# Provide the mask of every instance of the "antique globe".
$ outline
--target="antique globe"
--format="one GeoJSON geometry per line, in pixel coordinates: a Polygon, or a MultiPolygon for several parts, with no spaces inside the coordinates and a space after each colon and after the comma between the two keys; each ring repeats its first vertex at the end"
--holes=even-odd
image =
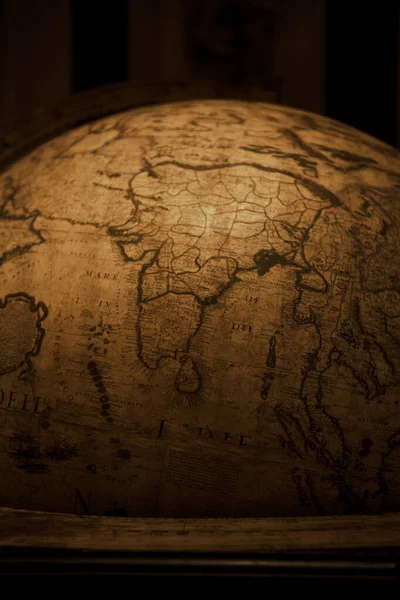
{"type": "Polygon", "coordinates": [[[9,507],[84,514],[171,517],[240,517],[291,516],[392,511],[400,509],[400,227],[400,153],[393,148],[338,122],[297,110],[258,102],[206,100],[163,104],[129,110],[80,126],[43,143],[0,172],[0,505],[9,507]]]}

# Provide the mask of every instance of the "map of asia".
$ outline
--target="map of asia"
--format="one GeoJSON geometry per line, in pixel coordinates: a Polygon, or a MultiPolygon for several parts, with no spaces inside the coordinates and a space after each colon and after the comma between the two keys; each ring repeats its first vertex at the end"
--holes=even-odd
{"type": "Polygon", "coordinates": [[[44,143],[0,173],[0,502],[1,506],[83,514],[174,517],[296,516],[391,511],[400,508],[400,153],[383,143],[335,121],[292,109],[261,103],[213,100],[171,103],[130,110],[86,124],[44,143]]]}

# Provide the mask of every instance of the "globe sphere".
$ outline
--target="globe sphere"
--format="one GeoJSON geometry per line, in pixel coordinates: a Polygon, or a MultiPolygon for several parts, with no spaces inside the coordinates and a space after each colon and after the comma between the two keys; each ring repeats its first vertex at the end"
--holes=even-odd
{"type": "Polygon", "coordinates": [[[335,121],[293,109],[258,102],[203,100],[136,108],[80,126],[46,142],[0,172],[0,502],[3,506],[85,514],[175,517],[290,516],[384,511],[400,509],[400,153],[381,142],[335,121]]]}

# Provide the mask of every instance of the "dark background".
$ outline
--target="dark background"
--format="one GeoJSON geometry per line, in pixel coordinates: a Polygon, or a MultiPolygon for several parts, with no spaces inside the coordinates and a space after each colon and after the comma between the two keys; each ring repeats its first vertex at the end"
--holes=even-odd
{"type": "Polygon", "coordinates": [[[368,3],[359,1],[325,0],[115,0],[102,2],[91,0],[0,0],[0,128],[22,119],[28,119],[40,108],[52,107],[68,99],[70,95],[104,85],[127,81],[138,84],[189,82],[195,86],[206,82],[218,87],[219,95],[273,101],[320,113],[344,121],[400,148],[400,82],[399,5],[395,2],[368,3]]]}

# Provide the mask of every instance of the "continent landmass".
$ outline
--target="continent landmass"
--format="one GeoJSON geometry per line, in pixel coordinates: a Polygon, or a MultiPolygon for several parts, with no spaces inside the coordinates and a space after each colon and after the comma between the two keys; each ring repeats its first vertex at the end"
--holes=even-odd
{"type": "Polygon", "coordinates": [[[0,301],[0,376],[15,371],[20,367],[25,364],[29,373],[33,370],[32,358],[39,356],[45,334],[45,330],[42,324],[48,314],[48,309],[44,302],[36,302],[33,297],[23,292],[17,292],[6,296],[4,301],[0,301]]]}

